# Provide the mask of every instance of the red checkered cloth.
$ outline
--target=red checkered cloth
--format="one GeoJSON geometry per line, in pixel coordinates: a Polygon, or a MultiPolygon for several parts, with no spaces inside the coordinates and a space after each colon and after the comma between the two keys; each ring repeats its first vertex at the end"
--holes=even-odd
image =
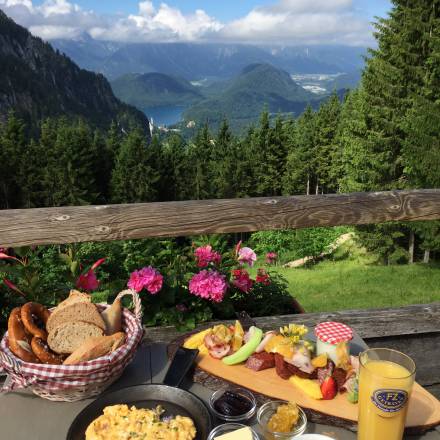
{"type": "Polygon", "coordinates": [[[37,384],[49,392],[73,389],[89,384],[95,384],[105,382],[110,378],[122,374],[123,370],[133,358],[143,333],[141,322],[128,309],[123,309],[122,320],[122,326],[126,336],[126,342],[115,351],[105,356],[76,365],[54,365],[27,363],[18,358],[9,350],[7,332],[0,343],[0,365],[10,376],[11,380],[10,385],[2,387],[1,391],[5,392],[27,387],[37,384]]]}
{"type": "Polygon", "coordinates": [[[315,328],[315,334],[321,341],[329,343],[334,345],[343,342],[350,341],[353,337],[353,332],[351,328],[344,324],[336,322],[324,322],[319,324],[315,328]]]}

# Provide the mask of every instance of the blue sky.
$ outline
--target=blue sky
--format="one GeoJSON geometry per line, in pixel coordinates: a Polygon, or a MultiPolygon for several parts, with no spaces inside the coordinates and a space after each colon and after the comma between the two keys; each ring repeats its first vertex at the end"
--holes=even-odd
{"type": "Polygon", "coordinates": [[[0,0],[0,7],[17,22],[29,28],[31,32],[48,40],[56,38],[74,39],[81,38],[86,34],[97,40],[133,42],[214,42],[279,45],[339,44],[355,46],[365,46],[373,43],[371,22],[374,16],[385,16],[391,5],[390,0],[164,0],[0,0]]]}
{"type": "MultiPolygon", "coordinates": [[[[209,14],[223,21],[227,21],[241,17],[255,7],[260,6],[274,4],[274,1],[262,0],[165,0],[164,2],[179,9],[185,13],[190,13],[197,9],[203,9],[209,14]]],[[[123,14],[136,13],[138,6],[138,0],[77,0],[76,3],[85,9],[90,9],[102,13],[121,13],[123,14]]],[[[354,0],[354,5],[366,18],[371,19],[375,16],[384,16],[391,7],[389,0],[354,0]]],[[[44,0],[34,1],[34,4],[42,4],[44,0]]]]}

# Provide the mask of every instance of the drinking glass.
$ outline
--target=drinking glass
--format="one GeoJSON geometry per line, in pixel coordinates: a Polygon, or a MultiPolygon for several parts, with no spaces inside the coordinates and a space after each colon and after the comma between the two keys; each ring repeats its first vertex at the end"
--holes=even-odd
{"type": "Polygon", "coordinates": [[[415,377],[415,363],[411,358],[401,352],[384,348],[368,349],[360,354],[359,399],[358,440],[402,440],[408,407],[408,403],[415,377]]]}

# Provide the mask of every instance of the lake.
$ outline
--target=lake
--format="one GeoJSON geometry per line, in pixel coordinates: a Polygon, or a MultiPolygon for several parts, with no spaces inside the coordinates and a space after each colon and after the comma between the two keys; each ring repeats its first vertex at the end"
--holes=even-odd
{"type": "Polygon", "coordinates": [[[184,106],[168,105],[170,106],[164,106],[148,107],[143,110],[145,114],[150,120],[152,119],[155,126],[162,125],[169,126],[177,123],[182,120],[182,115],[186,107],[184,106]]]}

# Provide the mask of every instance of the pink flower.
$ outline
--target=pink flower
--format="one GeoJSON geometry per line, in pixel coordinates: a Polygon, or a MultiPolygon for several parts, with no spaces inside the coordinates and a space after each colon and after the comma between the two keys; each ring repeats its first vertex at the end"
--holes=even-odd
{"type": "Polygon", "coordinates": [[[8,255],[8,248],[6,248],[0,247],[0,254],[7,255],[8,255]]]}
{"type": "Polygon", "coordinates": [[[221,261],[221,255],[217,252],[212,250],[212,248],[209,244],[205,246],[199,247],[195,250],[194,254],[197,261],[197,264],[199,268],[207,267],[211,261],[215,264],[219,264],[221,261]]]}
{"type": "Polygon", "coordinates": [[[216,271],[202,270],[191,278],[189,285],[189,289],[192,294],[216,302],[221,302],[223,299],[228,287],[225,276],[216,271]]]}
{"type": "Polygon", "coordinates": [[[271,284],[269,275],[264,269],[260,268],[257,273],[256,280],[257,283],[260,283],[267,286],[271,284]]]}
{"type": "Polygon", "coordinates": [[[246,270],[242,269],[236,269],[232,271],[233,279],[232,284],[240,290],[246,293],[248,293],[251,288],[252,288],[253,282],[250,278],[249,274],[246,270]]]}
{"type": "Polygon", "coordinates": [[[268,252],[266,255],[266,263],[269,264],[273,264],[276,262],[278,255],[277,257],[277,253],[273,252],[268,252]]]}
{"type": "Polygon", "coordinates": [[[136,292],[140,292],[144,288],[152,294],[156,294],[161,290],[163,283],[163,276],[154,268],[150,266],[135,271],[131,273],[130,278],[127,284],[129,288],[136,290],[136,292]]]}
{"type": "Polygon", "coordinates": [[[89,271],[84,274],[81,274],[78,278],[76,283],[76,287],[83,290],[90,291],[96,290],[99,286],[99,282],[96,276],[96,275],[92,269],[89,270],[89,271]]]}
{"type": "Polygon", "coordinates": [[[252,267],[254,263],[257,259],[257,257],[255,253],[251,248],[247,247],[243,247],[238,250],[238,260],[241,264],[245,264],[246,263],[250,266],[252,267]]]}

